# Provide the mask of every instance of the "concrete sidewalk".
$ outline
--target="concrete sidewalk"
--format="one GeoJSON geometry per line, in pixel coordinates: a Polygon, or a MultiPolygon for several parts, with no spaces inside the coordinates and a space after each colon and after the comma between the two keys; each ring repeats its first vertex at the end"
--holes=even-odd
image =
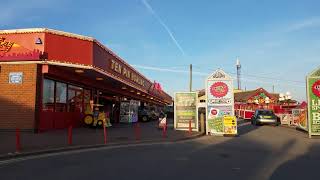
{"type": "MultiPolygon", "coordinates": [[[[68,145],[68,129],[50,131],[37,134],[29,132],[21,132],[21,152],[17,155],[15,152],[16,139],[15,132],[0,132],[0,159],[13,157],[19,155],[20,156],[24,154],[34,154],[37,152],[52,152],[65,150],[86,148],[98,146],[104,146],[104,134],[103,129],[79,128],[74,128],[72,134],[72,145],[68,145]]],[[[175,131],[173,128],[173,124],[172,120],[168,120],[168,126],[165,138],[163,134],[162,130],[158,128],[156,121],[143,123],[139,123],[140,128],[137,128],[136,124],[114,124],[111,128],[107,128],[107,145],[131,144],[136,143],[170,141],[177,141],[201,136],[201,133],[197,132],[193,132],[190,134],[185,131],[175,131]]]]}

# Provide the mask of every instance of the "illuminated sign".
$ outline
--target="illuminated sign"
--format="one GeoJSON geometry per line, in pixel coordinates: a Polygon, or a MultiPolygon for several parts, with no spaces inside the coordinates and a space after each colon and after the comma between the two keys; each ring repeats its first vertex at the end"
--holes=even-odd
{"type": "Polygon", "coordinates": [[[10,50],[14,44],[14,42],[6,41],[5,39],[7,38],[0,37],[0,52],[4,52],[5,53],[9,51],[10,51],[10,50]]]}
{"type": "Polygon", "coordinates": [[[142,86],[145,86],[145,82],[140,76],[133,72],[131,70],[112,59],[111,60],[111,69],[119,74],[120,74],[126,78],[131,80],[136,83],[142,86]]]}

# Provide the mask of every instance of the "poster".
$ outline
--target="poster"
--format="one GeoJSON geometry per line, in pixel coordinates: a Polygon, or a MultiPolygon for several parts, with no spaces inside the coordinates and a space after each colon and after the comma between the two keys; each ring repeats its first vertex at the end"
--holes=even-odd
{"type": "Polygon", "coordinates": [[[233,135],[237,135],[237,120],[235,116],[225,115],[223,118],[224,134],[233,135]]]}
{"type": "Polygon", "coordinates": [[[174,106],[175,104],[174,119],[174,125],[175,129],[180,130],[189,130],[189,123],[191,120],[191,127],[193,131],[198,131],[198,119],[197,102],[198,94],[195,92],[177,92],[179,93],[175,93],[175,101],[174,106]]]}
{"type": "Polygon", "coordinates": [[[315,78],[311,77],[307,79],[308,83],[307,85],[308,87],[308,108],[309,116],[308,120],[309,130],[309,136],[314,135],[320,135],[320,77],[315,78]]]}
{"type": "Polygon", "coordinates": [[[308,127],[307,114],[307,110],[305,109],[301,109],[298,121],[298,127],[306,131],[308,131],[308,127]]]}
{"type": "MultiPolygon", "coordinates": [[[[224,135],[225,131],[224,116],[234,116],[234,107],[233,86],[233,82],[232,78],[223,71],[219,69],[219,70],[215,71],[212,75],[207,78],[206,83],[206,100],[207,106],[206,104],[207,112],[207,134],[214,135],[224,135]]],[[[229,132],[231,128],[226,126],[227,131],[229,132]]],[[[232,130],[235,131],[237,130],[232,130]]]]}
{"type": "Polygon", "coordinates": [[[308,131],[307,128],[307,110],[305,109],[293,109],[292,112],[293,120],[293,124],[297,126],[297,127],[306,131],[308,131]]]}
{"type": "Polygon", "coordinates": [[[230,106],[208,106],[208,110],[207,114],[208,114],[207,118],[209,133],[212,134],[224,134],[223,119],[224,116],[227,115],[231,115],[232,113],[232,107],[230,106]]]}

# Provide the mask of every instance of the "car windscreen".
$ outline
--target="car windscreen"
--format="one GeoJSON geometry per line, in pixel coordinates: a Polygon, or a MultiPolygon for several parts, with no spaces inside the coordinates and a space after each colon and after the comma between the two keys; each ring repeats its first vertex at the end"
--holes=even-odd
{"type": "Polygon", "coordinates": [[[260,111],[259,110],[258,115],[267,116],[272,116],[275,114],[271,111],[260,111]]]}

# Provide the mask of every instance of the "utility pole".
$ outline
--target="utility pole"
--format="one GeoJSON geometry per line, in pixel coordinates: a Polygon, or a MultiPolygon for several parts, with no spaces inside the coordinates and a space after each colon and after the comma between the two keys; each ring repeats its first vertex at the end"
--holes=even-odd
{"type": "Polygon", "coordinates": [[[272,88],[273,86],[273,94],[275,91],[275,86],[273,84],[272,88]]]}
{"type": "Polygon", "coordinates": [[[192,64],[190,64],[190,78],[189,91],[192,92],[192,64]]]}

